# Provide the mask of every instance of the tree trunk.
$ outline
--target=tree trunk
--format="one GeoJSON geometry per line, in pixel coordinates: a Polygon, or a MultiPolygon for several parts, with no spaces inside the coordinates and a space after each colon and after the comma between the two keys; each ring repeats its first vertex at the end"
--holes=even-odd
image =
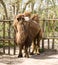
{"type": "Polygon", "coordinates": [[[18,14],[19,10],[19,3],[17,3],[17,9],[16,14],[18,14]]]}
{"type": "Polygon", "coordinates": [[[22,12],[24,12],[26,8],[26,7],[31,1],[30,0],[26,3],[25,4],[22,12]]]}
{"type": "Polygon", "coordinates": [[[7,11],[5,3],[4,4],[3,0],[0,0],[1,3],[4,9],[5,14],[6,18],[7,20],[8,18],[7,11]]]}

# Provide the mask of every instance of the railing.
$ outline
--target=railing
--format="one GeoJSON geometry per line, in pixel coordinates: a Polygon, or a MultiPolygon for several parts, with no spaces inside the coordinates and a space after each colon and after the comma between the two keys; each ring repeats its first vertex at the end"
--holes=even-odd
{"type": "MultiPolygon", "coordinates": [[[[52,49],[54,49],[54,45],[55,41],[54,43],[55,39],[58,39],[58,36],[55,36],[54,34],[56,26],[56,24],[54,23],[58,22],[58,19],[44,19],[46,20],[41,20],[39,21],[43,21],[42,29],[43,31],[43,35],[42,44],[42,48],[44,51],[44,42],[46,38],[48,40],[47,45],[48,43],[48,49],[50,49],[50,42],[49,42],[51,38],[52,40],[52,49]],[[50,22],[54,22],[52,24],[52,28],[53,32],[52,30],[53,35],[51,36],[49,36],[50,32],[49,34],[45,35],[46,33],[46,29],[48,26],[48,31],[49,33],[49,29],[50,25],[49,24],[50,22]],[[47,22],[48,25],[46,25],[47,22]]],[[[57,32],[58,32],[58,31],[57,30],[57,32]]]]}
{"type": "MultiPolygon", "coordinates": [[[[13,54],[16,54],[16,44],[15,44],[15,32],[14,32],[14,29],[13,30],[12,23],[14,22],[12,20],[0,20],[0,44],[2,43],[3,44],[3,53],[5,53],[5,48],[6,48],[5,46],[7,45],[7,48],[8,48],[8,54],[10,54],[10,48],[11,48],[11,44],[13,44],[13,49],[14,51],[13,54]],[[5,43],[7,44],[5,45],[5,43]]],[[[43,51],[45,46],[44,46],[44,42],[47,39],[48,41],[47,44],[48,44],[48,49],[51,49],[49,47],[51,47],[49,46],[50,44],[49,41],[51,39],[53,40],[53,42],[52,42],[52,49],[54,49],[54,41],[55,39],[58,39],[58,37],[53,36],[53,37],[47,37],[47,36],[45,36],[45,29],[46,29],[46,21],[49,21],[50,22],[50,21],[53,21],[53,23],[55,23],[56,21],[58,21],[58,19],[46,19],[46,20],[39,20],[44,22],[42,22],[43,38],[42,38],[42,47],[43,51]]],[[[55,29],[54,24],[53,24],[53,29],[55,29]]],[[[48,25],[48,28],[49,28],[49,25],[48,25]]],[[[50,24],[48,23],[48,24],[50,24]]],[[[54,30],[53,31],[54,32],[54,30]]],[[[49,29],[48,29],[49,30],[49,29]]]]}
{"type": "Polygon", "coordinates": [[[15,49],[16,49],[15,40],[14,39],[15,38],[15,35],[11,35],[11,34],[14,34],[14,29],[12,29],[12,22],[14,22],[12,20],[0,20],[0,24],[1,24],[0,29],[1,29],[0,32],[3,32],[0,34],[0,42],[2,42],[3,45],[3,53],[5,53],[5,48],[6,48],[5,46],[7,46],[8,49],[8,54],[10,54],[10,47],[11,47],[11,44],[13,42],[14,44],[13,44],[13,49],[14,49],[14,51],[13,54],[15,54],[15,49]],[[2,30],[1,27],[2,27],[2,30]],[[11,42],[11,41],[13,41],[11,42]],[[11,29],[12,29],[12,30],[11,29]],[[6,44],[7,44],[7,45],[6,44]]]}

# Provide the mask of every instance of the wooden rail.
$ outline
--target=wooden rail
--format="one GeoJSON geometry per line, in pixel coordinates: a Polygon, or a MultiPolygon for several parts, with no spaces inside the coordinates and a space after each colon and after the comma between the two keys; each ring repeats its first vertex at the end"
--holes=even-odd
{"type": "MultiPolygon", "coordinates": [[[[5,55],[5,44],[7,40],[8,46],[8,54],[10,54],[11,42],[12,41],[14,41],[14,47],[13,45],[14,49],[15,49],[15,45],[16,47],[15,43],[14,39],[15,40],[13,35],[13,38],[11,38],[11,29],[10,31],[11,27],[11,23],[14,21],[12,20],[0,20],[0,24],[1,22],[3,27],[2,26],[2,31],[3,33],[1,38],[0,36],[0,42],[4,41],[3,42],[3,52],[5,55]],[[8,27],[8,32],[6,32],[6,27],[8,27]],[[7,33],[7,38],[6,36],[7,33]]],[[[14,50],[13,54],[15,54],[15,50],[14,50]]]]}
{"type": "MultiPolygon", "coordinates": [[[[14,42],[14,46],[13,47],[14,51],[13,54],[16,54],[16,48],[15,35],[15,31],[13,31],[13,35],[14,34],[12,39],[11,37],[11,22],[12,24],[13,20],[0,20],[0,24],[1,22],[3,27],[2,29],[3,33],[1,38],[0,39],[1,43],[3,40],[3,53],[5,53],[5,43],[7,40],[8,44],[8,54],[10,54],[11,42],[12,40],[14,42]],[[6,37],[6,23],[8,26],[8,33],[7,31],[8,36],[7,34],[8,37],[6,37]]],[[[45,24],[46,22],[44,21],[55,21],[53,22],[58,21],[58,19],[44,19],[46,20],[41,20],[39,21],[43,21],[43,25],[42,26],[43,33],[42,44],[42,49],[44,50],[45,47],[44,46],[45,42],[44,44],[44,40],[46,40],[47,38],[48,42],[47,45],[48,43],[48,49],[50,49],[49,46],[50,48],[49,44],[50,46],[49,40],[52,39],[53,40],[52,45],[52,49],[54,49],[54,40],[57,39],[58,39],[58,37],[46,37],[44,36],[45,32],[45,24]]]]}
{"type": "Polygon", "coordinates": [[[47,39],[48,41],[47,45],[48,43],[48,49],[50,49],[50,45],[49,40],[52,39],[53,40],[52,45],[52,49],[54,49],[54,43],[55,39],[58,39],[58,36],[54,37],[56,36],[50,37],[45,37],[45,31],[46,23],[48,23],[48,30],[49,32],[49,27],[50,25],[49,24],[52,20],[53,22],[53,32],[54,34],[55,26],[55,22],[58,22],[58,19],[43,19],[45,20],[41,20],[39,21],[43,21],[43,26],[42,27],[43,33],[42,46],[43,51],[44,49],[44,40],[47,39]]]}

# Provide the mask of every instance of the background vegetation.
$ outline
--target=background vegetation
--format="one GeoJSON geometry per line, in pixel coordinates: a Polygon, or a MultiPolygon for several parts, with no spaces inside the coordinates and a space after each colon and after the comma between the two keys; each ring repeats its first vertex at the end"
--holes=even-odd
{"type": "Polygon", "coordinates": [[[15,15],[22,12],[27,11],[31,11],[33,13],[38,13],[41,18],[48,18],[46,17],[50,18],[54,18],[53,17],[57,18],[58,16],[58,11],[57,13],[58,9],[58,0],[0,0],[0,18],[1,16],[3,20],[3,16],[5,16],[7,20],[7,18],[10,19],[8,18],[12,19],[14,15],[15,15]]]}
{"type": "MultiPolygon", "coordinates": [[[[40,18],[40,19],[48,19],[49,18],[49,19],[57,19],[58,18],[58,0],[0,0],[0,20],[9,19],[12,20],[16,14],[17,15],[18,13],[23,13],[24,11],[29,11],[33,13],[38,13],[39,16],[40,18]]],[[[53,23],[53,21],[49,22],[48,21],[45,21],[45,36],[55,36],[56,33],[57,33],[56,37],[58,35],[58,22],[53,23]],[[53,30],[53,26],[55,26],[55,29],[53,30]],[[55,31],[55,33],[52,32],[55,31]],[[49,28],[48,25],[49,25],[49,28]],[[53,25],[54,24],[54,25],[53,25]]],[[[43,23],[42,23],[42,21],[40,21],[41,27],[43,23]]],[[[6,25],[6,27],[9,25],[6,25]]],[[[0,27],[1,28],[1,26],[0,27]]],[[[7,34],[6,35],[7,35],[7,34]]]]}

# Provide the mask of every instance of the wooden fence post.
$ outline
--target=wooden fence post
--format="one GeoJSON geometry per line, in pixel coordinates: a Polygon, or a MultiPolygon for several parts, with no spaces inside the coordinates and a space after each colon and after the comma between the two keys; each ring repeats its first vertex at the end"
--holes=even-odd
{"type": "Polygon", "coordinates": [[[52,49],[54,49],[54,40],[53,38],[52,45],[52,49]]]}
{"type": "Polygon", "coordinates": [[[48,38],[48,49],[50,49],[49,44],[50,46],[49,40],[48,38]]]}
{"type": "Polygon", "coordinates": [[[10,40],[10,27],[11,23],[12,22],[8,21],[9,25],[8,34],[8,40],[9,38],[8,42],[9,46],[8,44],[8,53],[10,56],[10,43],[11,45],[10,40]]]}
{"type": "MultiPolygon", "coordinates": [[[[54,34],[55,30],[55,20],[53,20],[53,35],[55,38],[54,34]]],[[[53,50],[54,48],[54,39],[53,37],[52,48],[53,50]]]]}
{"type": "Polygon", "coordinates": [[[5,55],[5,43],[4,38],[5,40],[5,21],[3,21],[3,52],[5,55]]]}
{"type": "Polygon", "coordinates": [[[43,34],[42,45],[42,49],[44,52],[44,32],[45,28],[44,30],[45,26],[44,28],[45,22],[45,20],[43,20],[43,34]]]}
{"type": "MultiPolygon", "coordinates": [[[[50,26],[49,28],[49,26],[50,20],[48,20],[48,33],[49,31],[50,26]]],[[[50,46],[49,40],[48,38],[48,49],[50,49],[50,47],[49,44],[50,46]]]]}

